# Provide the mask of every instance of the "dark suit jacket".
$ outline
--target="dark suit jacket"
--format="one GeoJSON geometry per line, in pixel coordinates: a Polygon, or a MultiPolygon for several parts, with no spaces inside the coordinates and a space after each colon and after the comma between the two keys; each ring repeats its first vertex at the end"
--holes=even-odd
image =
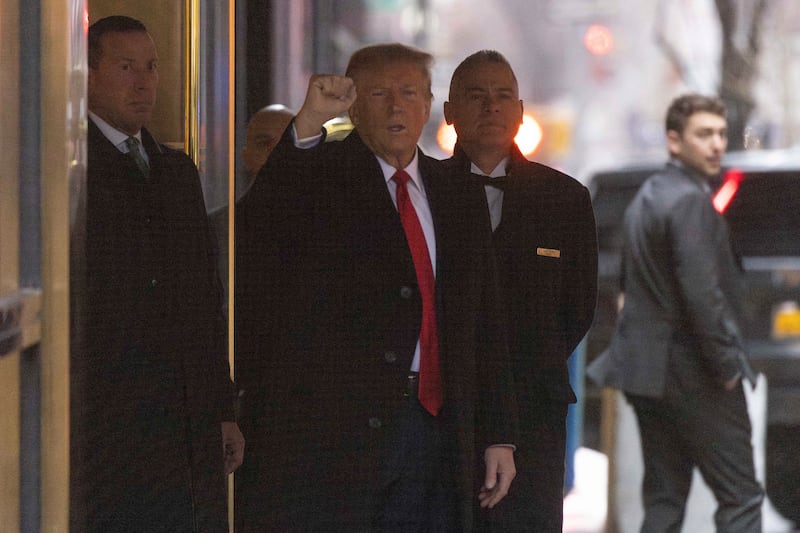
{"type": "Polygon", "coordinates": [[[221,313],[220,294],[198,172],[186,155],[158,145],[146,130],[141,131],[150,162],[150,177],[143,179],[129,155],[120,153],[90,120],[89,125],[86,203],[74,229],[72,315],[72,506],[74,525],[79,531],[227,531],[220,421],[232,419],[233,397],[228,372],[225,323],[221,313]]]}
{"type": "MultiPolygon", "coordinates": [[[[296,150],[287,132],[237,211],[237,379],[244,388],[242,422],[248,441],[248,456],[241,469],[238,508],[246,521],[245,531],[361,531],[369,527],[379,485],[379,475],[395,413],[401,406],[421,320],[421,303],[411,256],[400,221],[377,160],[355,131],[341,142],[324,143],[311,150],[296,150]]],[[[436,282],[437,312],[445,402],[438,418],[456,447],[452,459],[457,476],[465,532],[471,529],[471,508],[483,475],[474,469],[487,444],[515,442],[515,418],[497,305],[488,229],[477,215],[483,196],[478,187],[467,190],[440,173],[439,163],[420,154],[419,166],[434,220],[437,247],[436,282]]]]}
{"type": "Polygon", "coordinates": [[[703,180],[678,164],[669,163],[663,171],[646,180],[625,213],[625,240],[622,265],[625,302],[609,347],[588,369],[588,375],[600,384],[647,397],[662,397],[669,365],[690,382],[717,386],[741,372],[753,376],[744,353],[734,306],[738,297],[741,272],[732,251],[726,221],[715,209],[703,180]]]}
{"type": "MultiPolygon", "coordinates": [[[[590,327],[594,316],[597,284],[597,249],[595,223],[589,193],[579,182],[555,169],[527,160],[514,145],[507,170],[509,182],[503,196],[501,221],[492,235],[506,310],[505,319],[520,416],[520,440],[516,456],[518,474],[507,501],[501,501],[493,514],[507,514],[496,526],[498,531],[551,531],[550,520],[560,532],[560,511],[563,494],[563,465],[566,404],[576,400],[569,382],[567,360],[590,327]]],[[[470,162],[458,145],[453,156],[445,165],[463,182],[470,174],[470,162]]]]}

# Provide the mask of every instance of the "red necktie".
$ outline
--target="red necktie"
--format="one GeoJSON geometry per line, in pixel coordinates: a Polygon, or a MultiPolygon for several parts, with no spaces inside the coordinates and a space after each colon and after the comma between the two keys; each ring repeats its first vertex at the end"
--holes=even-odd
{"type": "Polygon", "coordinates": [[[436,416],[442,404],[442,395],[435,304],[435,283],[430,256],[423,231],[413,205],[408,194],[407,183],[411,177],[404,171],[400,170],[396,172],[392,178],[397,184],[397,207],[412,256],[422,300],[422,321],[419,340],[420,344],[420,362],[418,399],[428,412],[436,416]]]}

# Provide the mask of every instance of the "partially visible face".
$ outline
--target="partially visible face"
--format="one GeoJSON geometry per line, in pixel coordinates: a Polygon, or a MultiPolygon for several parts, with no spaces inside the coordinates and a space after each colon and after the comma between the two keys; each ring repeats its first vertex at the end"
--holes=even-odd
{"type": "Polygon", "coordinates": [[[409,164],[415,153],[417,143],[430,115],[431,96],[427,79],[423,71],[417,64],[399,62],[383,65],[376,69],[358,73],[354,79],[357,91],[357,98],[350,110],[351,120],[364,142],[377,155],[397,168],[403,168],[409,164]]]}
{"type": "Polygon", "coordinates": [[[709,178],[719,174],[721,167],[721,160],[727,146],[727,126],[725,118],[709,112],[696,112],[690,116],[682,135],[675,131],[667,131],[670,155],[689,167],[709,178]]]}
{"type": "Polygon", "coordinates": [[[247,175],[251,178],[255,177],[280,139],[286,128],[293,117],[292,113],[287,110],[261,110],[254,115],[248,124],[246,134],[246,144],[242,153],[247,175]]]}
{"type": "Polygon", "coordinates": [[[464,71],[452,88],[449,101],[444,103],[444,112],[447,123],[453,125],[458,137],[459,145],[475,147],[493,147],[506,150],[511,146],[522,122],[523,104],[519,97],[518,86],[511,69],[503,63],[491,62],[482,62],[464,71]]]}
{"type": "Polygon", "coordinates": [[[96,69],[89,67],[88,78],[88,97],[89,109],[117,129],[134,136],[150,119],[155,102],[158,82],[158,58],[155,45],[149,34],[144,32],[134,31],[130,32],[108,32],[99,39],[102,52],[96,69]]]}

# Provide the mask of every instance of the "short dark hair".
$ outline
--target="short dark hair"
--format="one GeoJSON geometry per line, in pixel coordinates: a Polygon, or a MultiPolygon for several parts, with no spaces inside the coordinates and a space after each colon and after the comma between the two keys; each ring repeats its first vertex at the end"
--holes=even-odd
{"type": "Polygon", "coordinates": [[[404,63],[418,66],[422,72],[427,82],[428,97],[432,97],[431,84],[431,66],[433,62],[433,55],[418,49],[398,43],[387,43],[368,46],[360,49],[353,53],[348,64],[345,75],[354,79],[361,72],[371,70],[383,65],[395,63],[404,63]]]}
{"type": "Polygon", "coordinates": [[[98,68],[102,54],[101,39],[106,33],[119,32],[140,32],[147,33],[147,29],[141,21],[127,16],[115,15],[117,16],[109,16],[98,20],[89,27],[88,34],[88,66],[93,69],[98,68]]]}
{"type": "Polygon", "coordinates": [[[469,69],[481,64],[490,63],[495,63],[507,66],[511,73],[515,83],[517,83],[516,77],[509,61],[499,52],[495,50],[481,50],[472,54],[466,58],[457,66],[452,75],[450,86],[450,98],[452,99],[454,89],[462,82],[465,74],[469,69]]]}
{"type": "Polygon", "coordinates": [[[689,93],[678,97],[673,100],[668,109],[666,117],[666,131],[674,131],[682,135],[691,115],[698,112],[708,112],[726,119],[726,107],[723,101],[719,97],[703,95],[696,93],[689,93]]]}

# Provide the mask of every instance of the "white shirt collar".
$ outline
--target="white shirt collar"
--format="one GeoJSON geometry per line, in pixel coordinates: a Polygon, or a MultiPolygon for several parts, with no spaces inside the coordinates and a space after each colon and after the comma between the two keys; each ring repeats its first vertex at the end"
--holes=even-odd
{"type": "MultiPolygon", "coordinates": [[[[422,185],[420,178],[418,164],[418,155],[419,151],[415,149],[415,154],[409,165],[402,170],[407,172],[418,190],[424,192],[424,188],[422,185]]],[[[397,169],[378,156],[376,157],[381,167],[387,185],[397,170],[397,169]]]]}
{"type": "MultiPolygon", "coordinates": [[[[501,160],[490,174],[488,174],[489,177],[497,177],[504,176],[507,174],[506,170],[509,159],[508,156],[501,160]]],[[[471,163],[471,172],[476,174],[483,175],[487,175],[473,163],[471,163]]]]}
{"type": "MultiPolygon", "coordinates": [[[[107,122],[91,111],[88,111],[88,114],[91,119],[109,141],[122,152],[127,152],[128,150],[125,141],[130,135],[121,131],[116,129],[107,122]]],[[[133,136],[141,142],[141,130],[133,136]]]]}

